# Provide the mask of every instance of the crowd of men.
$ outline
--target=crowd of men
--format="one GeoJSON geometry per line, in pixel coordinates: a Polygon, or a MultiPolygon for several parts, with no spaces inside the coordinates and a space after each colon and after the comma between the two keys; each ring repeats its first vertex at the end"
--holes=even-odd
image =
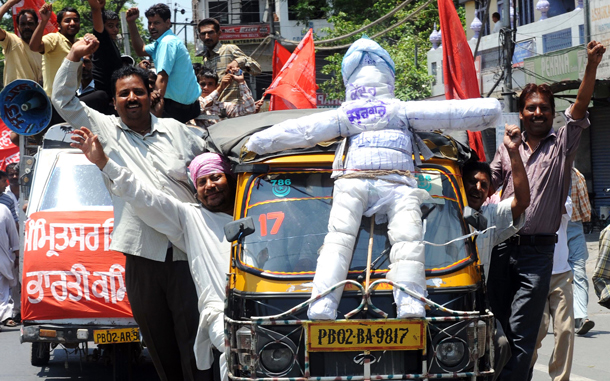
{"type": "MultiPolygon", "coordinates": [[[[94,29],[79,40],[80,14],[75,8],[64,8],[57,13],[59,32],[42,35],[52,11],[52,4],[44,4],[38,13],[24,8],[17,16],[19,36],[0,29],[0,43],[6,56],[4,84],[20,78],[40,82],[53,104],[53,123],[66,121],[76,129],[73,146],[81,149],[106,177],[116,216],[111,249],[126,254],[126,287],[132,309],[160,379],[211,380],[212,347],[224,353],[223,303],[230,248],[221,229],[232,217],[236,182],[226,158],[208,152],[202,131],[219,120],[257,112],[261,102],[254,101],[243,74],[259,75],[261,66],[235,46],[219,43],[220,25],[215,19],[202,19],[197,28],[205,48],[203,64],[195,68],[184,45],[171,31],[170,10],[165,4],[156,4],[145,12],[152,44],[145,44],[137,29],[138,8],[127,11],[127,22],[136,55],[146,58],[137,65],[121,56],[116,44],[119,27],[118,14],[104,10],[105,0],[89,0],[94,29]]],[[[591,217],[583,176],[572,167],[582,131],[589,126],[587,109],[594,87],[596,70],[606,48],[595,42],[587,44],[587,66],[575,103],[566,110],[567,125],[555,131],[552,126],[555,115],[554,95],[548,86],[528,84],[518,98],[522,128],[507,125],[504,140],[491,164],[469,163],[462,170],[468,203],[498,228],[477,238],[479,256],[485,269],[490,306],[497,319],[495,379],[520,381],[531,378],[536,352],[552,318],[557,340],[549,371],[554,380],[569,379],[574,333],[585,334],[593,325],[586,313],[588,285],[584,265],[588,256],[581,223],[591,217]],[[501,188],[495,200],[488,197],[501,188]]],[[[18,306],[6,307],[11,288],[18,289],[14,268],[18,260],[15,226],[18,216],[18,167],[13,165],[0,174],[0,192],[8,179],[10,185],[0,200],[0,322],[18,321],[18,306]]],[[[0,17],[20,1],[8,0],[0,9],[0,17]]],[[[226,376],[226,364],[220,356],[221,373],[226,376]]]]}
{"type": "MultiPolygon", "coordinates": [[[[201,38],[206,49],[202,64],[193,65],[185,45],[171,30],[171,11],[166,4],[157,4],[145,11],[150,35],[154,42],[146,45],[139,33],[136,21],[140,16],[138,8],[128,9],[126,18],[135,55],[144,58],[138,66],[147,72],[152,81],[151,86],[155,91],[153,112],[160,117],[171,117],[184,123],[206,127],[222,119],[254,113],[257,109],[251,93],[244,79],[244,74],[257,75],[261,73],[260,65],[234,45],[221,43],[219,39],[221,35],[220,25],[216,19],[203,19],[198,26],[201,38]],[[210,83],[213,78],[216,84],[210,83]]],[[[17,16],[18,35],[0,29],[0,42],[6,57],[3,83],[7,84],[16,79],[31,79],[42,85],[48,96],[52,98],[54,81],[58,70],[81,30],[81,16],[76,8],[66,7],[57,12],[58,32],[43,34],[52,14],[52,4],[46,3],[37,11],[30,9],[22,9],[17,16]]],[[[81,101],[95,110],[108,115],[117,114],[112,102],[114,96],[110,80],[113,73],[124,65],[130,65],[135,61],[130,57],[121,55],[116,43],[119,30],[119,18],[116,12],[105,10],[105,0],[89,0],[93,25],[92,33],[99,42],[99,49],[89,57],[83,57],[83,67],[76,73],[80,81],[77,95],[81,101]]],[[[0,9],[0,17],[18,4],[18,0],[9,0],[0,9]]],[[[66,121],[54,106],[51,125],[66,121]]]]}

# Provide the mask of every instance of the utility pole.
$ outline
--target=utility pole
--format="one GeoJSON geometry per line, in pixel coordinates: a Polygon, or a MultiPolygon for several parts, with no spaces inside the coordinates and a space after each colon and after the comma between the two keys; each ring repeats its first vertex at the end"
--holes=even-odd
{"type": "Polygon", "coordinates": [[[585,41],[584,40],[585,46],[586,46],[591,39],[591,35],[590,14],[590,8],[589,1],[584,1],[583,4],[584,27],[585,41]]]}
{"type": "Polygon", "coordinates": [[[504,37],[504,44],[502,48],[504,55],[504,90],[502,93],[504,100],[504,112],[506,113],[515,111],[514,102],[514,93],[512,89],[512,54],[514,50],[513,45],[513,28],[516,28],[516,19],[515,21],[515,25],[512,25],[512,21],[510,15],[510,6],[511,0],[504,0],[502,9],[503,17],[503,26],[501,30],[504,37]]]}
{"type": "Polygon", "coordinates": [[[178,3],[174,3],[174,17],[173,21],[174,25],[173,31],[175,35],[176,31],[176,27],[177,17],[177,13],[179,12],[184,15],[186,11],[184,10],[186,9],[181,9],[179,4],[178,3]]]}
{"type": "Polygon", "coordinates": [[[268,14],[268,18],[270,25],[270,35],[275,36],[274,14],[275,12],[275,1],[273,0],[268,0],[269,9],[268,14]]]}
{"type": "Polygon", "coordinates": [[[131,56],[131,50],[129,32],[126,19],[126,12],[120,12],[121,25],[122,33],[123,40],[124,54],[127,55],[131,56]]]}

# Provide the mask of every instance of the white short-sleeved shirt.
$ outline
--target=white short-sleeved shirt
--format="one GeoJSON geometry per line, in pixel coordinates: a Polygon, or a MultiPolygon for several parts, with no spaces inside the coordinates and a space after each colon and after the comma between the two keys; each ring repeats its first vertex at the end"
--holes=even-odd
{"type": "Polygon", "coordinates": [[[476,241],[479,255],[480,261],[484,268],[486,281],[488,276],[491,252],[493,247],[506,240],[518,232],[525,223],[525,211],[520,217],[516,225],[513,224],[512,207],[513,196],[496,204],[490,204],[482,206],[480,211],[487,220],[487,227],[495,226],[495,228],[489,230],[485,233],[478,236],[476,241]]]}

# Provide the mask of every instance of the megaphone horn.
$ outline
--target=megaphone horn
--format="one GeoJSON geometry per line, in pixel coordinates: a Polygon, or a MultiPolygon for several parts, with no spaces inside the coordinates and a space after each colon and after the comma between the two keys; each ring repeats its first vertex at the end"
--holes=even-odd
{"type": "Polygon", "coordinates": [[[40,85],[34,81],[23,79],[11,81],[0,93],[0,117],[9,129],[21,135],[29,136],[37,134],[44,130],[49,124],[51,120],[52,114],[51,102],[40,85]]]}

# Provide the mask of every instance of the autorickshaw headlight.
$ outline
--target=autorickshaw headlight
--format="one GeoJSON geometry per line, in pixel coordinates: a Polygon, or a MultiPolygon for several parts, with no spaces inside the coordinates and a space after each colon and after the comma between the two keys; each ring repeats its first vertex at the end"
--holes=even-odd
{"type": "Polygon", "coordinates": [[[286,342],[280,341],[270,342],[263,346],[259,353],[261,364],[265,371],[269,372],[269,374],[278,376],[283,375],[290,371],[295,361],[295,353],[291,347],[286,342]]]}
{"type": "Polygon", "coordinates": [[[467,353],[467,349],[465,345],[462,341],[454,339],[448,339],[438,344],[436,348],[436,357],[439,362],[443,365],[447,367],[454,367],[458,365],[463,360],[466,353],[467,353]]]}

